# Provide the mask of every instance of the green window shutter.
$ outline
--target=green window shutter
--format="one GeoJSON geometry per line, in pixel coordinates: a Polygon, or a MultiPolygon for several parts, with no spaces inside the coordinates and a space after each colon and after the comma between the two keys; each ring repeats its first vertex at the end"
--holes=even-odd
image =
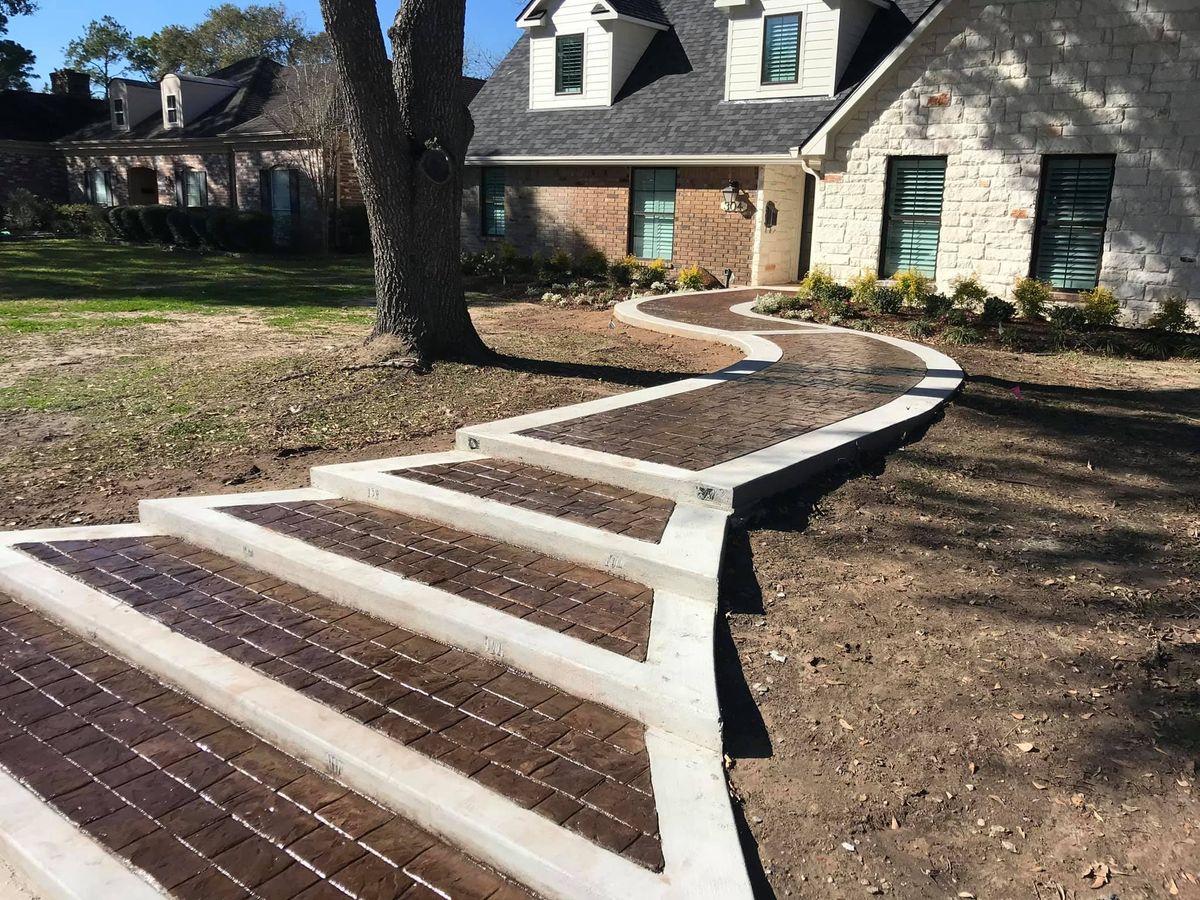
{"type": "Polygon", "coordinates": [[[932,157],[892,158],[889,165],[889,190],[886,204],[884,250],[880,276],[889,277],[899,272],[915,270],[930,278],[936,277],[936,270],[945,182],[946,159],[932,157]]]}
{"type": "Polygon", "coordinates": [[[584,35],[580,34],[559,36],[556,41],[556,94],[580,94],[583,90],[584,35]]]}
{"type": "Polygon", "coordinates": [[[506,234],[505,173],[501,168],[484,168],[482,178],[482,223],[484,236],[502,237],[506,234]]]}
{"type": "Polygon", "coordinates": [[[762,84],[789,84],[798,82],[799,46],[801,18],[799,14],[765,16],[762,69],[762,84]]]}
{"type": "Polygon", "coordinates": [[[674,224],[677,180],[676,169],[636,169],[633,173],[633,183],[631,213],[631,248],[634,255],[642,259],[654,259],[671,260],[673,253],[674,224]]]}
{"type": "Polygon", "coordinates": [[[1098,283],[1115,167],[1115,157],[1050,156],[1045,158],[1045,168],[1038,208],[1038,231],[1033,268],[1034,276],[1060,289],[1073,291],[1094,289],[1098,283]]]}

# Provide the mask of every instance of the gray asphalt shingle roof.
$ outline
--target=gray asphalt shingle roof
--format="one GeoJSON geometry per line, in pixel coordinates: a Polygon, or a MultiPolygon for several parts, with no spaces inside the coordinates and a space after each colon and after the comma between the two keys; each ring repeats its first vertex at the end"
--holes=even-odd
{"type": "Polygon", "coordinates": [[[529,36],[522,36],[470,106],[476,128],[469,154],[474,157],[692,155],[747,155],[780,154],[803,143],[846,98],[853,89],[939,0],[896,0],[890,9],[877,12],[836,96],[772,101],[725,102],[727,16],[709,0],[656,0],[672,28],[657,33],[611,107],[579,109],[533,110],[528,109],[529,36]]]}
{"type": "Polygon", "coordinates": [[[671,25],[657,0],[607,0],[617,13],[663,25],[671,25]]]}

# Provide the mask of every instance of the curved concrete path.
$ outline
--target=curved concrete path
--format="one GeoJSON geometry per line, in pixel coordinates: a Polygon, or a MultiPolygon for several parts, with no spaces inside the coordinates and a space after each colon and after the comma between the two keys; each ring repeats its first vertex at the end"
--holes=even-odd
{"type": "Polygon", "coordinates": [[[455,452],[316,468],[309,490],[145,501],[139,525],[0,534],[0,595],[0,651],[0,808],[38,810],[59,826],[55,842],[38,841],[0,822],[0,852],[47,897],[83,897],[91,866],[113,882],[132,878],[153,896],[384,897],[750,898],[751,890],[728,798],[713,656],[718,580],[730,513],[921,426],[960,387],[963,373],[947,356],[902,340],[757,316],[750,310],[757,290],[667,296],[624,303],[614,313],[629,325],[739,346],[746,359],[713,375],[461,430],[455,452]],[[149,719],[136,729],[98,700],[112,695],[149,719]],[[119,743],[102,754],[90,740],[119,743]]]}

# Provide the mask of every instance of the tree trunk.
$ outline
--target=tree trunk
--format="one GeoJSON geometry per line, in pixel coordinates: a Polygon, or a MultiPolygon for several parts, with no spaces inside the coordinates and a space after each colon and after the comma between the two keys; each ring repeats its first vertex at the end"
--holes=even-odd
{"type": "Polygon", "coordinates": [[[391,71],[373,0],[320,0],[346,102],[348,128],[371,230],[376,272],[377,319],[371,340],[383,340],[388,354],[410,356],[427,363],[440,358],[478,358],[487,352],[471,321],[466,306],[461,274],[459,221],[462,201],[463,162],[473,129],[461,90],[465,0],[404,0],[391,31],[394,61],[391,71]],[[434,141],[450,154],[453,174],[446,184],[437,185],[418,171],[416,164],[428,142],[434,141]]]}

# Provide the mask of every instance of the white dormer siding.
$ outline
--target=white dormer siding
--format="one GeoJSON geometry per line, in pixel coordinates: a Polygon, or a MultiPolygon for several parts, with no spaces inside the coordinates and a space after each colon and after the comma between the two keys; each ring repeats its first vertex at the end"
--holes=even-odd
{"type": "Polygon", "coordinates": [[[162,79],[160,87],[162,118],[164,129],[182,128],[190,121],[194,121],[218,103],[230,96],[238,89],[238,85],[232,82],[215,79],[169,74],[162,79]]]}
{"type": "Polygon", "coordinates": [[[853,57],[872,18],[881,6],[874,0],[715,0],[715,4],[729,15],[726,100],[763,100],[802,97],[832,96],[836,91],[838,81],[853,57]],[[800,17],[798,77],[794,83],[763,83],[763,59],[767,17],[797,13],[800,17]]]}
{"type": "Polygon", "coordinates": [[[128,131],[139,123],[157,114],[160,109],[160,87],[156,84],[115,78],[108,87],[110,122],[114,130],[123,132],[128,131]]]}
{"type": "Polygon", "coordinates": [[[519,23],[530,32],[529,107],[533,109],[604,107],[610,106],[656,34],[663,27],[620,16],[601,0],[544,0],[531,5],[519,23]],[[572,93],[557,91],[558,38],[583,36],[583,82],[581,91],[572,93]]]}

